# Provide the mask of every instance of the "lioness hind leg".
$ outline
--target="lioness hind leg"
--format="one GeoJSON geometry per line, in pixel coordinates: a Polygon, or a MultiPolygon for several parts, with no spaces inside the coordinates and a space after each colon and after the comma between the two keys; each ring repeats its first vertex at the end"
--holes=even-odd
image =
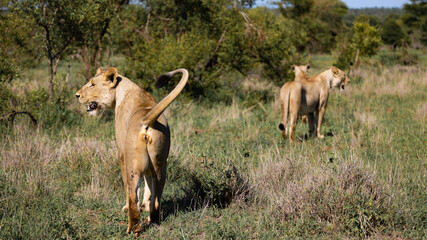
{"type": "Polygon", "coordinates": [[[314,113],[310,113],[306,115],[308,119],[309,133],[310,136],[314,136],[314,135],[316,131],[316,122],[315,118],[314,113]]]}
{"type": "Polygon", "coordinates": [[[298,114],[291,113],[290,116],[290,129],[289,134],[291,142],[294,142],[295,140],[295,131],[296,123],[298,118],[298,114]]]}
{"type": "Polygon", "coordinates": [[[144,177],[145,183],[143,200],[141,206],[141,211],[151,212],[150,211],[151,193],[150,189],[150,185],[152,185],[152,178],[151,176],[147,176],[145,175],[144,177]]]}
{"type": "Polygon", "coordinates": [[[301,100],[299,95],[297,94],[292,94],[291,96],[290,94],[289,107],[290,123],[290,127],[289,134],[291,142],[294,142],[295,140],[295,129],[298,118],[299,109],[300,109],[301,100]]]}
{"type": "Polygon", "coordinates": [[[139,201],[139,195],[141,183],[141,179],[140,172],[134,168],[130,168],[127,172],[128,195],[127,204],[129,207],[128,211],[129,221],[127,232],[130,233],[132,230],[136,234],[142,231],[142,227],[140,221],[140,209],[138,205],[139,201]]]}
{"type": "Polygon", "coordinates": [[[287,130],[287,126],[288,108],[288,99],[285,99],[284,102],[281,103],[281,110],[282,108],[281,117],[282,123],[279,124],[279,128],[282,132],[282,136],[286,141],[287,130]]]}
{"type": "Polygon", "coordinates": [[[149,206],[150,211],[150,215],[148,221],[148,223],[160,224],[161,204],[160,202],[165,182],[164,179],[160,179],[160,180],[155,177],[152,177],[152,184],[148,186],[151,186],[151,195],[150,208],[149,206]]]}

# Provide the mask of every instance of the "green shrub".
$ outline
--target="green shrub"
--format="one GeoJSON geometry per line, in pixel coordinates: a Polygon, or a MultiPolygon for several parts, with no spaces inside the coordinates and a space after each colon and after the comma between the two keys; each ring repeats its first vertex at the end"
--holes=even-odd
{"type": "Polygon", "coordinates": [[[3,51],[0,51],[0,83],[6,82],[10,82],[15,78],[18,76],[19,71],[15,60],[11,58],[7,57],[3,55],[3,51]]]}

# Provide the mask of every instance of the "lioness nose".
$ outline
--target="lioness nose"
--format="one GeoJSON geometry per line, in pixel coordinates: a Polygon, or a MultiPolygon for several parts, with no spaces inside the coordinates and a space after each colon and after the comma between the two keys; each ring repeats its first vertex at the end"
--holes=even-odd
{"type": "Polygon", "coordinates": [[[80,94],[76,94],[76,97],[79,98],[80,96],[80,94]]]}

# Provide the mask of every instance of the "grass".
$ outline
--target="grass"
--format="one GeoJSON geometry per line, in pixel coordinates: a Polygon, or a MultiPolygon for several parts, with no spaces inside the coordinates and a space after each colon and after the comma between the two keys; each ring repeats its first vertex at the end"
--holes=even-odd
{"type": "MultiPolygon", "coordinates": [[[[163,222],[159,227],[146,228],[141,237],[156,239],[282,239],[290,238],[317,239],[369,238],[374,239],[422,239],[426,237],[427,196],[426,191],[427,173],[426,168],[427,70],[420,66],[372,68],[365,66],[354,72],[355,76],[344,94],[333,92],[329,102],[322,131],[327,135],[323,140],[314,138],[292,144],[282,138],[278,127],[280,112],[273,93],[265,102],[251,102],[249,97],[244,99],[235,98],[227,105],[203,101],[182,100],[173,103],[166,113],[172,133],[172,144],[168,164],[168,177],[163,198],[163,222]]],[[[23,117],[18,119],[13,129],[1,135],[0,148],[0,239],[59,239],[134,239],[126,233],[127,215],[120,211],[125,201],[114,139],[114,126],[111,113],[107,112],[96,118],[87,117],[72,96],[78,85],[72,82],[62,107],[49,106],[40,110],[44,117],[35,128],[23,117]]],[[[298,123],[296,134],[301,140],[308,130],[306,125],[298,123]]],[[[323,56],[318,62],[328,61],[323,56]]]]}

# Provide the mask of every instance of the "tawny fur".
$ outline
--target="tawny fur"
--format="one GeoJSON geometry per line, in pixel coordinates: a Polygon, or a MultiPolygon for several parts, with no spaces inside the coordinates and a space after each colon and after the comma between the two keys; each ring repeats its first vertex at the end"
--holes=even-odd
{"type": "Polygon", "coordinates": [[[279,126],[279,129],[282,130],[282,135],[286,140],[288,132],[287,124],[288,118],[288,113],[290,116],[289,137],[292,142],[295,141],[295,127],[297,122],[298,114],[306,115],[308,119],[310,135],[314,135],[316,130],[317,137],[322,138],[325,136],[321,134],[321,128],[323,119],[327,104],[330,89],[336,88],[343,89],[350,81],[344,72],[335,67],[330,67],[330,68],[308,79],[304,79],[301,81],[293,81],[285,83],[280,90],[280,100],[282,112],[282,122],[279,126]]]}
{"type": "Polygon", "coordinates": [[[295,75],[294,81],[300,81],[298,82],[306,81],[310,79],[310,77],[308,73],[309,69],[310,69],[310,65],[308,64],[306,65],[292,65],[292,70],[294,71],[295,75]]]}
{"type": "MultiPolygon", "coordinates": [[[[309,64],[305,65],[292,65],[292,70],[294,71],[295,75],[294,81],[304,82],[305,81],[309,81],[310,77],[308,73],[310,66],[309,64]]],[[[306,115],[302,115],[301,119],[303,123],[307,123],[307,117],[306,115]]]]}
{"type": "Polygon", "coordinates": [[[129,222],[127,231],[137,234],[142,230],[140,219],[140,211],[144,210],[150,213],[146,222],[160,224],[160,202],[166,178],[166,162],[170,147],[170,131],[165,117],[162,113],[178,95],[185,85],[188,78],[188,72],[184,69],[179,69],[166,74],[168,79],[177,73],[183,73],[182,77],[176,88],[158,104],[152,96],[126,77],[119,75],[115,68],[111,67],[106,70],[99,68],[95,76],[77,92],[76,96],[82,104],[87,104],[89,113],[93,115],[101,108],[115,108],[115,127],[118,156],[127,202],[122,210],[128,210],[129,222]],[[145,187],[142,203],[140,203],[139,195],[142,179],[144,179],[145,187]]]}

